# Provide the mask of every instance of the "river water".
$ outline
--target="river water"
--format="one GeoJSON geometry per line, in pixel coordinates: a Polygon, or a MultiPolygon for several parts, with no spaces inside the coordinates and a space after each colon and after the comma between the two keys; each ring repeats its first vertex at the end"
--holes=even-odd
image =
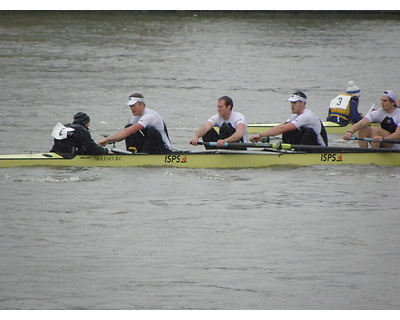
{"type": "MultiPolygon", "coordinates": [[[[400,168],[365,166],[317,167],[226,170],[195,170],[164,168],[21,168],[0,169],[1,214],[0,219],[0,309],[254,309],[261,310],[284,309],[400,309],[400,279],[400,214],[397,200],[400,168]]],[[[92,136],[96,140],[123,127],[131,116],[126,97],[135,92],[144,94],[147,106],[158,111],[167,123],[174,148],[188,150],[198,150],[188,144],[196,129],[215,113],[217,98],[226,94],[233,98],[236,110],[245,114],[249,123],[282,121],[290,117],[289,95],[297,89],[303,89],[308,96],[308,107],[324,119],[331,99],[345,90],[349,80],[354,80],[362,91],[360,110],[366,112],[372,104],[379,105],[381,92],[390,88],[400,93],[399,69],[400,65],[400,16],[384,14],[284,13],[249,12],[233,13],[180,12],[176,13],[98,12],[83,13],[51,12],[0,12],[0,107],[0,149],[2,154],[49,151],[52,143],[51,130],[58,121],[69,122],[75,112],[84,111],[90,115],[92,136]]],[[[339,137],[331,136],[331,143],[343,143],[339,137]]]]}

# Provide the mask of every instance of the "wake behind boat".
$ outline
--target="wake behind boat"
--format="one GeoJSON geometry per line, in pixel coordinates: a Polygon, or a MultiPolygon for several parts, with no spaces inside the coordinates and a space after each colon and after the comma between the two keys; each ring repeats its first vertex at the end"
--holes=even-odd
{"type": "Polygon", "coordinates": [[[271,144],[246,144],[249,150],[230,150],[236,145],[231,143],[221,149],[198,151],[174,151],[170,154],[160,155],[153,155],[140,153],[130,154],[124,151],[120,154],[98,155],[78,155],[71,159],[67,159],[55,153],[0,155],[0,168],[21,167],[33,167],[37,166],[46,167],[165,167],[188,168],[224,168],[228,169],[251,168],[262,168],[276,166],[282,166],[299,167],[317,165],[366,165],[389,166],[400,166],[400,150],[344,147],[332,147],[271,144]]]}

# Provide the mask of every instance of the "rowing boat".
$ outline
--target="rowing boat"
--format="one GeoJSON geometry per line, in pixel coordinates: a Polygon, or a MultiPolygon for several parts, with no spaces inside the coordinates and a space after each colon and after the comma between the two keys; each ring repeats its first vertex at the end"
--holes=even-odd
{"type": "Polygon", "coordinates": [[[279,149],[276,145],[253,144],[257,150],[240,150],[222,149],[198,151],[176,151],[167,155],[131,154],[91,155],[78,155],[71,159],[67,159],[55,153],[0,155],[0,168],[41,166],[50,167],[166,167],[189,168],[259,168],[275,166],[287,166],[298,167],[316,165],[367,165],[390,166],[400,166],[400,150],[340,147],[300,146],[280,145],[279,149]]]}
{"type": "MultiPolygon", "coordinates": [[[[328,134],[345,134],[348,129],[353,125],[351,124],[350,124],[346,126],[340,126],[339,124],[332,122],[323,122],[323,123],[328,134]]],[[[261,133],[271,128],[280,124],[281,123],[255,123],[253,124],[249,124],[247,125],[248,133],[252,134],[261,133]]],[[[372,123],[371,125],[373,126],[378,125],[377,123],[372,123]]]]}

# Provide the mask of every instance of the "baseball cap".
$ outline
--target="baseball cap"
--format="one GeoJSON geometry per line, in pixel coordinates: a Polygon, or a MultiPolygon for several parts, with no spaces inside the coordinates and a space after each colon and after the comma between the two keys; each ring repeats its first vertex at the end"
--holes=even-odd
{"type": "Polygon", "coordinates": [[[397,100],[397,96],[393,90],[387,90],[383,92],[383,96],[384,95],[388,97],[393,101],[396,101],[397,100]]]}

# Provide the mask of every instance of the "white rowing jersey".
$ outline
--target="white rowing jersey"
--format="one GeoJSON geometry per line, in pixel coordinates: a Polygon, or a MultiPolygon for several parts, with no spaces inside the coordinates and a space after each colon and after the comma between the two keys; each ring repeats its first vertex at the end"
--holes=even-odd
{"type": "Polygon", "coordinates": [[[321,121],[318,116],[314,114],[311,110],[307,109],[304,109],[303,113],[299,115],[298,114],[294,114],[285,122],[289,122],[292,123],[299,129],[302,127],[308,128],[312,128],[316,133],[318,136],[318,141],[320,145],[324,146],[326,144],[325,143],[320,133],[321,133],[321,121]]]}
{"type": "MultiPolygon", "coordinates": [[[[397,126],[397,128],[400,124],[400,109],[396,108],[392,113],[388,113],[381,108],[380,109],[374,110],[369,113],[364,117],[368,119],[368,120],[372,122],[381,123],[385,120],[386,123],[390,122],[397,126]]],[[[394,144],[392,148],[395,149],[400,149],[400,144],[394,144]]]]}
{"type": "Polygon", "coordinates": [[[248,141],[247,123],[245,118],[242,114],[238,112],[232,111],[230,116],[228,120],[225,120],[217,114],[210,117],[208,121],[209,122],[210,122],[215,126],[219,128],[225,123],[229,123],[233,126],[232,127],[236,129],[237,125],[241,123],[245,125],[245,130],[243,138],[243,140],[246,144],[248,141]]]}
{"type": "Polygon", "coordinates": [[[134,116],[130,119],[129,124],[134,124],[138,123],[142,125],[142,126],[146,128],[148,127],[152,127],[159,131],[161,134],[163,140],[170,150],[171,148],[171,144],[169,139],[164,129],[164,124],[163,120],[159,114],[155,111],[151,109],[146,108],[141,116],[134,116]]]}
{"type": "Polygon", "coordinates": [[[392,118],[394,122],[398,125],[400,124],[400,109],[396,108],[392,113],[385,112],[381,107],[380,109],[374,110],[369,113],[365,116],[369,121],[373,122],[380,123],[386,118],[392,118]]]}

